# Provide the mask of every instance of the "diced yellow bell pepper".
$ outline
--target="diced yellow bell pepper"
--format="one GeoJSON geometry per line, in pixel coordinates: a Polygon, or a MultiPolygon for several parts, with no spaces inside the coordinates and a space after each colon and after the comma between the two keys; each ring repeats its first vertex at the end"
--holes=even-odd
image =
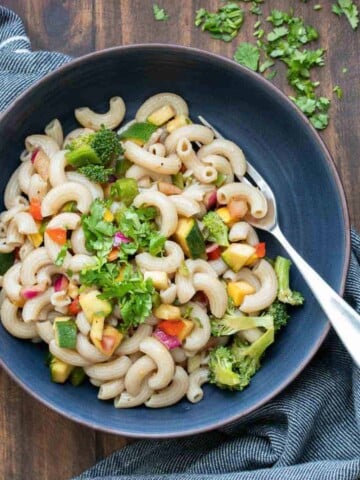
{"type": "Polygon", "coordinates": [[[90,333],[90,337],[93,342],[97,339],[97,340],[101,340],[103,336],[104,324],[104,317],[102,316],[94,316],[93,319],[90,333]]]}
{"type": "Polygon", "coordinates": [[[160,290],[164,290],[168,288],[169,282],[168,276],[166,272],[158,271],[147,271],[149,272],[145,272],[144,277],[145,280],[149,278],[152,280],[153,285],[155,289],[160,290]]]}
{"type": "Polygon", "coordinates": [[[167,132],[170,133],[176,129],[180,127],[185,126],[192,123],[190,119],[185,115],[177,115],[174,119],[168,122],[166,126],[167,132]]]}
{"type": "Polygon", "coordinates": [[[102,339],[100,340],[96,338],[92,339],[94,344],[98,350],[106,355],[111,356],[118,347],[125,336],[115,328],[109,325],[104,328],[103,333],[102,339]]]}
{"type": "Polygon", "coordinates": [[[180,341],[183,342],[186,337],[190,334],[194,327],[194,322],[193,322],[190,320],[185,319],[181,319],[184,325],[184,327],[178,335],[177,335],[180,341]]]}
{"type": "Polygon", "coordinates": [[[238,307],[239,306],[241,305],[243,301],[245,296],[248,295],[255,293],[255,288],[248,283],[244,281],[239,281],[237,282],[229,282],[227,285],[227,291],[228,295],[233,301],[234,305],[238,307]]]}
{"type": "Polygon", "coordinates": [[[170,105],[166,105],[153,112],[147,119],[147,121],[157,126],[160,126],[164,124],[174,117],[176,113],[172,106],[170,105]]]}
{"type": "Polygon", "coordinates": [[[154,315],[159,318],[165,320],[179,320],[181,317],[181,313],[180,308],[172,305],[162,304],[154,310],[154,315]]]}
{"type": "Polygon", "coordinates": [[[238,220],[237,218],[232,217],[228,208],[229,207],[222,207],[218,209],[217,208],[216,212],[221,218],[225,224],[229,227],[230,227],[235,224],[238,220]]]}
{"type": "Polygon", "coordinates": [[[39,233],[34,233],[36,234],[29,234],[28,237],[30,241],[33,245],[36,249],[37,248],[42,244],[43,240],[43,235],[39,233]]]}

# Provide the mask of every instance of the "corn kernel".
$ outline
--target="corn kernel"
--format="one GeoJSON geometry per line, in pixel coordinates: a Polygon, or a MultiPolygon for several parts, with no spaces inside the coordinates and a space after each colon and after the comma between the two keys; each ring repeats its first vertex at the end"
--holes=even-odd
{"type": "Polygon", "coordinates": [[[103,218],[105,222],[113,222],[114,218],[114,216],[112,212],[108,209],[106,209],[104,213],[103,218]]]}

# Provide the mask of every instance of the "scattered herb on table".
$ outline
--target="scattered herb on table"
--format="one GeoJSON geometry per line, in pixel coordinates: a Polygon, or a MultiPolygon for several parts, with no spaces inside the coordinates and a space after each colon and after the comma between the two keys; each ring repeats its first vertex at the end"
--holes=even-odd
{"type": "Polygon", "coordinates": [[[260,50],[258,46],[251,43],[246,42],[242,42],[237,48],[234,55],[234,59],[239,63],[245,66],[254,71],[258,71],[260,55],[260,50]]]}
{"type": "Polygon", "coordinates": [[[317,96],[316,92],[319,82],[311,80],[311,72],[314,67],[323,66],[325,50],[321,48],[315,49],[309,49],[307,45],[318,38],[318,33],[314,27],[305,24],[302,18],[294,16],[292,12],[288,13],[274,8],[267,20],[274,28],[265,36],[264,30],[256,30],[254,34],[258,39],[256,44],[250,44],[246,42],[241,43],[235,53],[234,58],[237,62],[255,71],[261,71],[268,79],[275,75],[277,71],[266,71],[273,66],[276,60],[285,63],[287,70],[287,80],[295,91],[295,95],[290,97],[303,113],[308,117],[315,128],[324,129],[328,123],[328,112],[330,105],[330,100],[322,96],[317,96]],[[265,61],[259,62],[263,55],[265,61]]]}
{"type": "Polygon", "coordinates": [[[335,85],[333,89],[333,91],[341,101],[342,97],[343,99],[343,92],[342,88],[338,85],[335,85]]]}
{"type": "Polygon", "coordinates": [[[237,36],[244,20],[244,11],[236,3],[232,2],[221,7],[215,12],[210,12],[204,8],[197,10],[195,21],[195,25],[204,31],[208,31],[213,38],[220,39],[226,42],[229,42],[237,36]]]}
{"type": "Polygon", "coordinates": [[[153,13],[155,20],[160,21],[165,21],[169,19],[169,15],[166,12],[164,8],[160,8],[156,3],[154,4],[153,5],[153,13]]]}
{"type": "Polygon", "coordinates": [[[337,3],[332,4],[332,12],[339,16],[344,15],[346,16],[351,26],[354,30],[358,27],[359,21],[359,13],[358,8],[355,3],[351,0],[337,0],[337,3]]]}

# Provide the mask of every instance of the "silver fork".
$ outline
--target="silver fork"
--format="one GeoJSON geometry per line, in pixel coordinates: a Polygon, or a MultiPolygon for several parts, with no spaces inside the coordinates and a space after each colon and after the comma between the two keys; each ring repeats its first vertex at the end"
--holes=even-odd
{"type": "MultiPolygon", "coordinates": [[[[262,219],[251,220],[251,224],[255,227],[270,232],[280,243],[284,247],[302,275],[326,315],[358,367],[360,367],[360,315],[345,302],[321,277],[301,256],[293,247],[286,238],[280,228],[278,221],[276,200],[273,192],[269,185],[253,166],[247,162],[247,176],[252,179],[252,183],[246,177],[242,177],[242,181],[249,184],[255,184],[262,192],[267,200],[269,209],[267,215],[262,219]]],[[[200,122],[213,130],[214,134],[217,138],[224,138],[221,134],[200,115],[199,118],[200,122]]]]}

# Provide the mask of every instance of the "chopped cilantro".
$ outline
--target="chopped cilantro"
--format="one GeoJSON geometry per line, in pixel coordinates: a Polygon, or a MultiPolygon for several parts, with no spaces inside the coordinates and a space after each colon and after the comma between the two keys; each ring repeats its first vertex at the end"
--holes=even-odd
{"type": "Polygon", "coordinates": [[[348,72],[348,68],[347,67],[343,67],[342,69],[342,73],[345,74],[348,72]]]}
{"type": "Polygon", "coordinates": [[[338,16],[345,15],[347,18],[351,26],[354,30],[358,27],[359,21],[359,13],[358,8],[355,3],[351,0],[337,0],[337,3],[332,4],[332,12],[338,16]]]}
{"type": "MultiPolygon", "coordinates": [[[[290,97],[303,113],[308,116],[312,124],[319,129],[325,128],[328,123],[328,112],[330,104],[329,100],[316,94],[316,89],[319,85],[318,81],[311,80],[312,68],[324,65],[325,50],[321,48],[309,49],[306,45],[318,38],[318,31],[311,26],[305,24],[302,18],[294,16],[292,10],[288,13],[274,8],[267,20],[274,28],[264,37],[264,29],[255,30],[254,35],[258,39],[256,44],[243,43],[239,45],[234,57],[238,62],[254,70],[264,74],[266,78],[271,79],[277,74],[276,70],[268,71],[274,64],[275,60],[283,62],[287,69],[287,80],[294,90],[296,94],[290,97]]],[[[258,21],[255,28],[259,27],[258,21]]]]}
{"type": "Polygon", "coordinates": [[[54,262],[56,266],[62,266],[64,262],[66,254],[69,248],[69,244],[67,241],[61,248],[54,262]]]}
{"type": "Polygon", "coordinates": [[[229,42],[237,36],[244,20],[244,12],[236,3],[232,2],[221,7],[215,12],[210,12],[203,8],[196,11],[195,26],[201,27],[202,31],[208,31],[213,38],[220,39],[226,42],[229,42]]]}
{"type": "Polygon", "coordinates": [[[336,85],[335,87],[334,85],[333,91],[337,96],[340,101],[343,97],[343,92],[342,88],[338,85],[336,85]]]}
{"type": "Polygon", "coordinates": [[[322,5],[318,4],[317,4],[313,6],[313,10],[318,11],[322,9],[322,5]]]}
{"type": "MultiPolygon", "coordinates": [[[[122,211],[121,211],[117,218],[119,229],[122,233],[133,241],[138,250],[146,251],[155,256],[161,254],[163,251],[166,238],[160,234],[156,225],[155,220],[157,213],[156,209],[152,207],[143,207],[139,208],[131,207],[122,211]]],[[[121,244],[125,247],[126,247],[126,244],[121,244]]]]}
{"type": "Polygon", "coordinates": [[[154,4],[153,5],[153,13],[155,20],[160,21],[165,21],[169,19],[169,16],[166,12],[164,8],[160,8],[156,3],[154,4]]]}
{"type": "Polygon", "coordinates": [[[83,215],[82,218],[82,225],[85,237],[85,243],[87,250],[96,254],[102,263],[106,261],[107,256],[112,248],[114,235],[117,230],[115,224],[104,220],[104,215],[110,203],[108,202],[97,199],[92,202],[89,214],[83,215]]]}
{"type": "Polygon", "coordinates": [[[259,61],[260,57],[260,50],[257,46],[247,42],[241,42],[234,54],[234,59],[240,64],[254,71],[258,70],[259,61]]]}
{"type": "Polygon", "coordinates": [[[99,268],[91,269],[81,272],[80,277],[81,284],[98,287],[102,291],[100,298],[108,300],[119,305],[122,320],[119,327],[122,331],[126,331],[130,328],[135,327],[142,323],[148,318],[151,313],[155,291],[150,279],[144,280],[141,273],[133,270],[131,266],[127,265],[122,273],[122,281],[117,280],[121,269],[115,264],[111,263],[107,263],[99,268]]]}

